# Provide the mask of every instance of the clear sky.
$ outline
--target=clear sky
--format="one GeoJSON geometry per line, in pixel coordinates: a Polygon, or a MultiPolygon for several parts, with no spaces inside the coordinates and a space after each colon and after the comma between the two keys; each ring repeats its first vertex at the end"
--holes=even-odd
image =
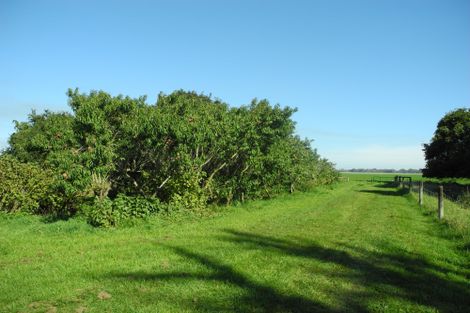
{"type": "Polygon", "coordinates": [[[84,92],[101,89],[114,95],[121,94],[133,96],[148,95],[148,103],[154,103],[159,92],[169,93],[177,89],[193,90],[210,94],[234,106],[247,104],[255,97],[298,108],[295,118],[299,135],[314,140],[313,145],[321,155],[336,163],[338,168],[366,167],[387,168],[418,168],[424,165],[421,145],[431,139],[439,119],[452,109],[470,106],[470,0],[315,0],[305,1],[242,0],[94,1],[42,1],[0,0],[0,147],[4,147],[13,129],[12,120],[25,120],[31,109],[68,110],[65,90],[77,87],[84,92]]]}

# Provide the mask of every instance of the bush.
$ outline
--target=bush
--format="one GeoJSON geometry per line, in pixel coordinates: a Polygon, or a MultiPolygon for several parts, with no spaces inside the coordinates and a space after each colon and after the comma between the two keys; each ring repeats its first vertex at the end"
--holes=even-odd
{"type": "Polygon", "coordinates": [[[55,183],[54,174],[49,170],[43,169],[32,163],[22,163],[10,156],[0,156],[0,210],[8,212],[16,212],[20,211],[34,213],[41,213],[47,210],[46,205],[52,194],[51,187],[55,183]]]}
{"type": "Polygon", "coordinates": [[[123,220],[131,218],[142,218],[150,215],[151,214],[156,213],[160,211],[162,207],[158,198],[150,197],[132,196],[128,196],[121,194],[113,201],[113,210],[119,215],[119,219],[123,220]]]}
{"type": "Polygon", "coordinates": [[[168,203],[168,205],[171,211],[179,211],[181,210],[192,211],[196,213],[200,212],[206,208],[206,204],[208,200],[208,192],[207,188],[202,187],[201,183],[204,177],[203,173],[197,171],[188,167],[172,181],[168,185],[172,195],[168,203]]]}
{"type": "Polygon", "coordinates": [[[156,197],[127,196],[121,193],[113,200],[107,198],[101,199],[97,197],[91,205],[85,205],[83,208],[84,213],[87,215],[89,223],[95,226],[110,227],[134,218],[143,218],[158,212],[163,211],[165,207],[160,202],[156,197]]]}
{"type": "MultiPolygon", "coordinates": [[[[8,200],[4,210],[17,210],[20,205],[29,210],[43,209],[42,213],[52,213],[61,217],[72,216],[83,207],[94,224],[112,225],[130,217],[146,216],[156,208],[151,197],[156,197],[167,205],[167,211],[182,210],[201,213],[208,204],[226,204],[247,199],[264,198],[288,191],[306,190],[312,186],[331,183],[337,180],[338,174],[331,163],[321,158],[311,146],[311,141],[299,138],[295,133],[295,123],[291,118],[296,109],[270,105],[267,100],[253,100],[249,105],[233,108],[219,100],[194,92],[176,91],[169,95],[160,94],[156,103],[151,105],[146,103],[146,98],[114,97],[99,90],[83,95],[77,90],[68,90],[69,104],[73,113],[56,113],[48,111],[42,114],[31,113],[27,122],[16,123],[16,130],[9,140],[8,154],[25,163],[29,162],[54,171],[56,178],[45,198],[30,196],[28,192],[16,193],[17,200],[8,200]],[[142,195],[135,199],[124,196],[142,195]]],[[[47,185],[49,180],[40,181],[47,185]]]]}
{"type": "Polygon", "coordinates": [[[108,198],[100,199],[96,197],[95,201],[90,204],[85,204],[81,207],[83,212],[87,218],[89,223],[94,226],[108,227],[113,226],[117,223],[117,215],[113,212],[112,201],[108,198]]]}

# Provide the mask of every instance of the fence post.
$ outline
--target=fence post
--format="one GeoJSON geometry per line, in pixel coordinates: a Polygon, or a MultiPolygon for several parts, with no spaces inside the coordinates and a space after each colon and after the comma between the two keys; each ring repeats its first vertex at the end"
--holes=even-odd
{"type": "Polygon", "coordinates": [[[438,201],[438,218],[441,219],[444,217],[444,197],[443,186],[441,185],[439,186],[438,201]]]}
{"type": "Polygon", "coordinates": [[[419,205],[422,206],[423,204],[423,193],[424,185],[423,181],[420,181],[419,188],[419,205]]]}

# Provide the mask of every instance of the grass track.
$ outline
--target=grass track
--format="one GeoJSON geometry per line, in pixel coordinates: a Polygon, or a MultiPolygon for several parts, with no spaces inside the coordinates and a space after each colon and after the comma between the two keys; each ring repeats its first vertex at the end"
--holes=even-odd
{"type": "Polygon", "coordinates": [[[172,224],[155,220],[133,227],[111,230],[94,229],[79,221],[60,222],[44,224],[35,217],[16,217],[0,216],[0,312],[284,312],[468,312],[470,307],[470,255],[464,241],[453,237],[450,232],[419,208],[413,200],[392,188],[358,181],[339,185],[332,190],[322,189],[317,192],[280,197],[274,200],[253,202],[241,207],[230,208],[225,213],[201,220],[185,220],[172,224]]]}

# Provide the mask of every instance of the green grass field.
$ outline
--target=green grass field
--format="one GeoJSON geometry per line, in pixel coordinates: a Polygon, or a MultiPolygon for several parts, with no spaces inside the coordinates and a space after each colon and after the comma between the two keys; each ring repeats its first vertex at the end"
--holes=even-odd
{"type": "Polygon", "coordinates": [[[451,229],[417,206],[415,199],[383,184],[351,181],[330,189],[325,188],[309,193],[283,196],[273,200],[251,202],[241,206],[220,209],[209,218],[182,218],[176,221],[167,221],[155,218],[132,227],[105,230],[93,228],[78,219],[45,224],[39,217],[0,215],[0,312],[270,312],[470,312],[470,251],[469,238],[456,237],[451,229]]]}
{"type": "Polygon", "coordinates": [[[348,180],[351,181],[374,181],[378,182],[383,181],[393,181],[395,176],[403,176],[412,177],[413,182],[414,181],[418,181],[423,179],[422,175],[420,174],[407,174],[385,173],[369,173],[365,172],[363,173],[341,172],[341,177],[350,179],[348,180]]]}
{"type": "Polygon", "coordinates": [[[371,180],[380,181],[388,181],[393,180],[395,176],[402,176],[411,177],[413,181],[423,181],[437,183],[455,183],[463,185],[470,185],[470,178],[443,178],[441,179],[424,177],[420,174],[410,173],[412,174],[406,173],[402,174],[396,173],[366,173],[368,172],[360,173],[346,172],[342,172],[341,175],[343,177],[349,178],[350,181],[367,181],[371,180]]]}

